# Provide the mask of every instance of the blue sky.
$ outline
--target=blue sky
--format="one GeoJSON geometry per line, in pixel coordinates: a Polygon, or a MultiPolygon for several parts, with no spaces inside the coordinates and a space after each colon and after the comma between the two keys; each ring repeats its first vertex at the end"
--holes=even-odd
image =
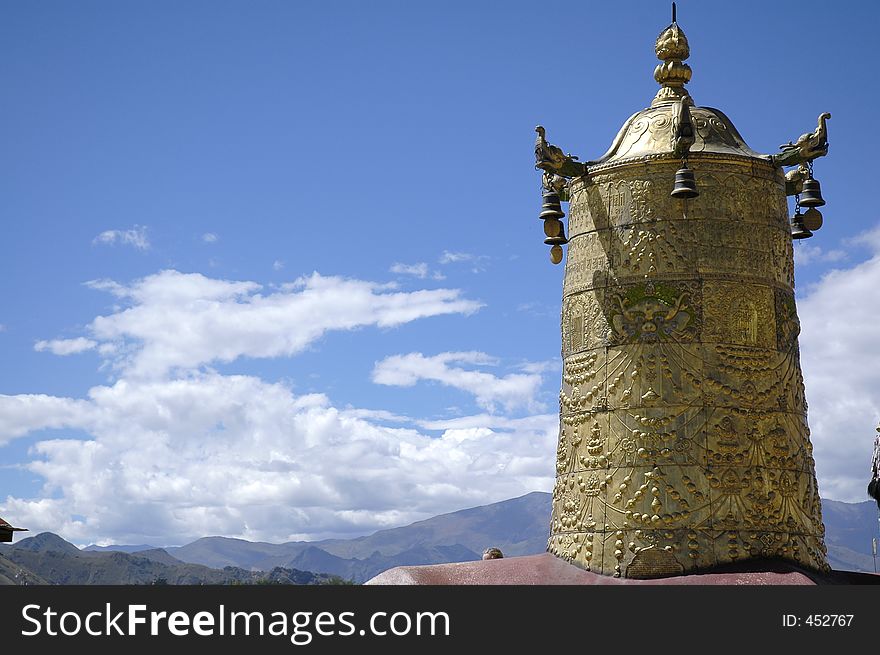
{"type": "MultiPolygon", "coordinates": [[[[588,160],[603,154],[627,116],[649,104],[655,93],[653,41],[671,18],[667,2],[582,2],[556,6],[533,2],[102,2],[0,3],[0,73],[4,90],[0,161],[0,515],[17,525],[56,532],[74,541],[174,544],[211,533],[272,541],[354,535],[552,486],[560,371],[558,330],[562,267],[551,266],[538,219],[540,175],[533,168],[534,125],[544,124],[550,140],[588,160]]],[[[724,110],[752,148],[766,153],[814,128],[819,112],[831,111],[829,155],[814,166],[827,202],[823,230],[795,247],[803,365],[821,494],[827,498],[863,501],[874,427],[880,417],[880,358],[874,316],[880,273],[880,223],[872,202],[877,176],[869,155],[878,152],[875,30],[880,14],[876,3],[679,2],[679,22],[690,40],[694,101],[724,110]]]]}

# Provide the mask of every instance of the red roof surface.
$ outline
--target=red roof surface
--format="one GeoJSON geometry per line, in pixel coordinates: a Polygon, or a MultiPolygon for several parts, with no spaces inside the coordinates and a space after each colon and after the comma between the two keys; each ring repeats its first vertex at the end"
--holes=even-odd
{"type": "Polygon", "coordinates": [[[20,528],[16,528],[12,526],[7,522],[4,519],[0,518],[0,528],[4,528],[15,531],[24,531],[27,529],[20,528]]]}

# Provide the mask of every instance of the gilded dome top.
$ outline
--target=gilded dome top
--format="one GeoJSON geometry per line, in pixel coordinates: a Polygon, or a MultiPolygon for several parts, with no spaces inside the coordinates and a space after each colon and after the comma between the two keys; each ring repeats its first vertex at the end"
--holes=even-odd
{"type": "Polygon", "coordinates": [[[709,153],[765,159],[770,158],[749,148],[728,117],[717,109],[693,106],[694,102],[685,86],[691,80],[692,70],[684,61],[690,56],[689,41],[675,20],[675,6],[673,2],[673,22],[659,34],[655,43],[655,53],[660,62],[654,70],[654,77],[661,87],[649,107],[631,116],[622,127],[610,148],[601,158],[587,164],[596,165],[655,156],[668,156],[685,157],[689,154],[709,153]]]}
{"type": "MultiPolygon", "coordinates": [[[[605,164],[624,160],[637,159],[653,156],[674,155],[676,130],[674,117],[675,103],[663,103],[638,112],[629,118],[619,132],[608,151],[600,158],[590,164],[605,164]]],[[[689,149],[689,154],[711,153],[725,155],[734,155],[764,159],[770,158],[753,150],[747,145],[729,118],[719,110],[706,107],[689,107],[693,130],[693,143],[689,149]]]]}

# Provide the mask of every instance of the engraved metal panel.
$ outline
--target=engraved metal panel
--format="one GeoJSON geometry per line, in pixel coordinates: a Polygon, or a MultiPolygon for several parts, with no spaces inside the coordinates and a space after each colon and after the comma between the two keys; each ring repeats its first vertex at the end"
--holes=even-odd
{"type": "MultiPolygon", "coordinates": [[[[549,550],[587,569],[610,575],[667,575],[755,557],[780,557],[814,569],[826,569],[824,537],[797,345],[799,329],[793,290],[792,249],[781,173],[765,162],[691,153],[689,164],[695,173],[700,196],[690,201],[669,197],[673,175],[680,163],[672,158],[602,167],[594,177],[576,180],[572,189],[569,250],[563,289],[562,326],[563,378],[560,396],[560,433],[549,550]]],[[[641,127],[650,135],[650,120],[641,127]]]]}

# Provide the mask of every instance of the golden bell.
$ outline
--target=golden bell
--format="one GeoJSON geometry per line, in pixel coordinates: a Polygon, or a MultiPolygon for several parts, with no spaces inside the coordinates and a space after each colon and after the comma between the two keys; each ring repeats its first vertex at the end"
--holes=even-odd
{"type": "Polygon", "coordinates": [[[812,232],[804,226],[803,216],[800,212],[800,207],[798,206],[795,215],[791,217],[791,235],[792,239],[805,239],[813,236],[812,232]]]}
{"type": "Polygon", "coordinates": [[[545,222],[545,233],[547,236],[544,241],[545,244],[553,246],[567,244],[568,240],[565,235],[564,226],[558,219],[552,219],[545,222]]]}
{"type": "Polygon", "coordinates": [[[679,198],[692,198],[697,197],[699,193],[696,188],[695,177],[692,170],[687,167],[687,164],[683,164],[682,168],[675,172],[675,176],[674,187],[670,195],[679,198]]]}
{"type": "Polygon", "coordinates": [[[803,181],[803,189],[800,195],[799,205],[805,207],[820,207],[826,204],[821,195],[821,191],[819,182],[811,177],[803,181]]]}
{"type": "Polygon", "coordinates": [[[565,214],[561,209],[561,205],[559,196],[557,192],[551,189],[544,192],[542,198],[543,201],[542,208],[539,218],[543,220],[554,219],[559,219],[565,216],[565,214]]]}
{"type": "Polygon", "coordinates": [[[823,224],[823,215],[814,207],[810,207],[803,215],[803,219],[802,219],[805,229],[813,231],[819,230],[823,224]]]}
{"type": "Polygon", "coordinates": [[[564,234],[564,227],[561,221],[558,219],[553,218],[544,221],[544,232],[547,237],[555,237],[564,234]]]}

